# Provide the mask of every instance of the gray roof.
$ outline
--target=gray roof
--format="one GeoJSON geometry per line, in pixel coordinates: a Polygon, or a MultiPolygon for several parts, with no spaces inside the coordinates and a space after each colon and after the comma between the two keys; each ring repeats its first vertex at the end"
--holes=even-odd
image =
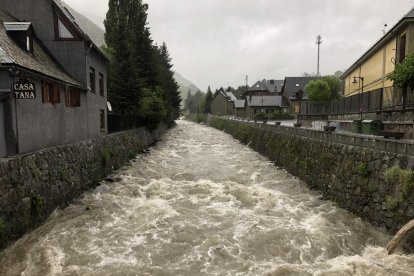
{"type": "Polygon", "coordinates": [[[1,64],[14,64],[39,73],[75,86],[82,86],[62,69],[41,45],[38,39],[34,35],[33,40],[33,55],[20,48],[9,36],[2,22],[12,22],[17,20],[5,12],[0,9],[0,60],[1,64]]]}
{"type": "Polygon", "coordinates": [[[29,30],[29,29],[32,25],[32,23],[28,22],[4,22],[4,26],[7,31],[25,31],[29,30]]]}
{"type": "Polygon", "coordinates": [[[237,99],[232,92],[224,92],[229,99],[234,102],[238,100],[237,99]]]}
{"type": "Polygon", "coordinates": [[[237,100],[234,102],[235,108],[244,108],[245,106],[246,101],[244,100],[237,100]]]}
{"type": "Polygon", "coordinates": [[[105,45],[105,31],[86,17],[76,11],[64,2],[60,0],[55,0],[55,2],[61,9],[65,14],[81,31],[87,35],[96,46],[101,47],[105,45]]]}
{"type": "Polygon", "coordinates": [[[305,92],[305,86],[311,81],[317,79],[317,77],[286,77],[285,80],[284,88],[283,92],[284,96],[291,99],[295,99],[296,97],[296,93],[300,91],[304,92],[303,96],[303,100],[308,98],[305,92]]]}
{"type": "Polygon", "coordinates": [[[249,87],[248,91],[267,91],[270,89],[261,81],[256,82],[253,86],[249,87]]]}
{"type": "Polygon", "coordinates": [[[281,92],[284,84],[284,80],[268,80],[264,79],[264,80],[256,82],[255,84],[250,87],[249,87],[248,91],[268,91],[272,93],[279,92],[281,92]]]}
{"type": "Polygon", "coordinates": [[[282,96],[254,96],[250,97],[247,97],[247,103],[249,106],[256,107],[264,106],[265,107],[278,107],[282,106],[282,96]]]}

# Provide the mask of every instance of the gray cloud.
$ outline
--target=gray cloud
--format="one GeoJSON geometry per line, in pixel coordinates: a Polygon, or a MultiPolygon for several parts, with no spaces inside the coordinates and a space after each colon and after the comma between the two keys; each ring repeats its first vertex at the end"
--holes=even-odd
{"type": "MultiPolygon", "coordinates": [[[[148,0],[149,7],[149,23],[153,38],[157,43],[166,42],[173,58],[174,69],[205,90],[209,84],[214,88],[228,85],[237,86],[244,83],[245,75],[249,76],[250,83],[263,78],[281,78],[300,75],[304,72],[316,72],[316,50],[315,39],[318,34],[322,35],[324,42],[321,49],[321,74],[331,74],[338,70],[346,69],[373,44],[381,37],[384,22],[391,26],[413,7],[412,0],[305,0],[225,0],[205,0],[201,1],[191,0],[148,0]]],[[[102,26],[107,8],[107,1],[99,0],[65,0],[68,4],[102,26]]]]}

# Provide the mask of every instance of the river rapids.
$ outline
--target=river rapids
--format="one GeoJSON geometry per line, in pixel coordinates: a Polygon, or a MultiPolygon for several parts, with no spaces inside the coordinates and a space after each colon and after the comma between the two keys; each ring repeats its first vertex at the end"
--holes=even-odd
{"type": "Polygon", "coordinates": [[[66,209],[55,211],[42,226],[25,236],[0,254],[0,275],[210,275],[414,275],[414,257],[401,254],[389,256],[384,247],[390,238],[383,230],[376,228],[330,202],[322,200],[319,193],[308,189],[305,184],[282,169],[274,166],[269,160],[224,133],[211,128],[183,121],[179,121],[150,152],[141,155],[113,175],[114,183],[104,182],[94,190],[86,193],[66,209]]]}

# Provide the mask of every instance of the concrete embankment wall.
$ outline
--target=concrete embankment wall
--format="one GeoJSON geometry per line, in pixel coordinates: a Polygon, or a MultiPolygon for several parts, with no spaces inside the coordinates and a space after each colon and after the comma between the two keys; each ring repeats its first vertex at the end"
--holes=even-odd
{"type": "Polygon", "coordinates": [[[384,174],[392,167],[398,166],[402,169],[412,169],[414,165],[414,144],[380,138],[368,137],[355,137],[350,135],[329,133],[305,129],[299,129],[242,122],[222,119],[217,117],[209,117],[208,124],[213,127],[226,132],[250,147],[274,161],[275,165],[285,168],[291,173],[304,181],[312,188],[320,190],[325,198],[335,201],[338,205],[371,222],[375,225],[387,228],[390,232],[394,233],[406,223],[414,218],[414,192],[412,180],[391,182],[384,174]]]}
{"type": "Polygon", "coordinates": [[[150,133],[146,128],[142,128],[69,144],[46,149],[35,153],[0,160],[0,249],[4,247],[11,241],[20,237],[29,230],[34,228],[46,219],[50,213],[58,207],[63,207],[87,190],[94,187],[109,174],[114,170],[120,167],[139,153],[157,141],[167,129],[164,125],[159,127],[150,133]]]}

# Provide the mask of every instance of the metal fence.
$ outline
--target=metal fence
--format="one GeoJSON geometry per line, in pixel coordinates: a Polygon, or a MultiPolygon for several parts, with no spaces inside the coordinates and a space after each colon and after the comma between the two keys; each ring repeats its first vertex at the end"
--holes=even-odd
{"type": "Polygon", "coordinates": [[[405,93],[400,89],[392,87],[387,87],[387,88],[343,98],[328,102],[319,103],[301,102],[300,115],[331,115],[350,114],[379,112],[390,111],[414,110],[414,91],[407,89],[405,93]]]}

